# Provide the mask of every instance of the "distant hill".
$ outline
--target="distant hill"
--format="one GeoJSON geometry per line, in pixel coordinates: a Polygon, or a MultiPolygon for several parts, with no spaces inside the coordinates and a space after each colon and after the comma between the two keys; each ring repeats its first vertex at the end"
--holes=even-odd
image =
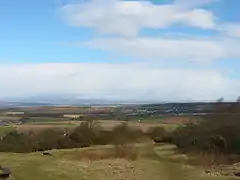
{"type": "Polygon", "coordinates": [[[125,104],[123,105],[132,104],[139,104],[154,103],[152,102],[128,100],[120,100],[104,98],[88,98],[71,95],[57,94],[48,94],[46,95],[31,96],[24,98],[19,98],[5,99],[4,101],[0,101],[0,107],[9,107],[30,106],[44,106],[65,105],[84,106],[95,105],[116,105],[125,104]]]}

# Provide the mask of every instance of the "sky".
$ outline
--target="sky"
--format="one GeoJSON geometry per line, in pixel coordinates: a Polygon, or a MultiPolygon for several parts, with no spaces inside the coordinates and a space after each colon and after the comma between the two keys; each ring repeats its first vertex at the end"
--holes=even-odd
{"type": "Polygon", "coordinates": [[[227,100],[235,100],[240,94],[240,50],[240,13],[237,9],[240,5],[240,0],[142,0],[138,1],[128,0],[43,0],[39,1],[25,0],[1,0],[0,5],[0,99],[27,97],[44,94],[58,94],[71,95],[77,98],[133,99],[137,100],[172,101],[196,101],[215,100],[222,96],[227,100]]]}

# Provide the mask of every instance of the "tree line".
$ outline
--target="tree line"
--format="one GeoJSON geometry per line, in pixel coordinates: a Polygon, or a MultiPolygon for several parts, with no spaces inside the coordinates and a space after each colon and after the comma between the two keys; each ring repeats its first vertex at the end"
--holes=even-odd
{"type": "Polygon", "coordinates": [[[42,151],[54,149],[64,149],[75,148],[88,147],[92,145],[120,144],[131,142],[135,142],[143,136],[143,132],[139,130],[133,129],[124,124],[117,126],[110,131],[104,130],[96,121],[91,120],[80,123],[82,124],[71,131],[67,131],[56,129],[47,129],[38,133],[33,133],[32,131],[25,133],[20,133],[16,131],[11,132],[7,134],[1,139],[0,144],[0,152],[13,152],[24,153],[38,151],[42,151]]]}

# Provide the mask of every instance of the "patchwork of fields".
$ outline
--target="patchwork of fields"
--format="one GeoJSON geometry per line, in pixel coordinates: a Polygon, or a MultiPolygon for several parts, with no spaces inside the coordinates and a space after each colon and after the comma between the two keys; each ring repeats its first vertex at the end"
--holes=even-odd
{"type": "MultiPolygon", "coordinates": [[[[62,118],[42,117],[32,117],[26,122],[22,124],[18,125],[4,126],[0,126],[0,136],[5,135],[3,134],[7,133],[16,129],[20,132],[26,132],[28,131],[39,132],[48,128],[58,128],[62,129],[66,128],[68,129],[72,129],[76,127],[81,124],[82,121],[74,121],[70,119],[62,118]]],[[[168,131],[173,131],[173,130],[187,122],[189,122],[190,118],[188,117],[169,117],[167,118],[152,119],[148,120],[148,119],[140,121],[141,122],[135,121],[131,121],[127,122],[128,126],[135,128],[141,129],[145,133],[149,128],[154,127],[160,126],[165,128],[168,131]]],[[[107,120],[100,120],[96,122],[98,122],[100,126],[107,130],[110,130],[119,125],[126,122],[127,121],[107,120]]]]}
{"type": "MultiPolygon", "coordinates": [[[[135,143],[134,149],[127,149],[128,156],[124,157],[116,155],[116,147],[110,146],[95,146],[88,148],[60,150],[50,150],[52,156],[42,156],[39,152],[33,153],[0,153],[0,164],[5,167],[10,167],[13,176],[9,179],[26,180],[24,179],[38,180],[42,179],[51,180],[75,179],[90,180],[94,179],[101,180],[143,180],[147,179],[158,180],[207,180],[232,180],[236,177],[216,176],[206,174],[204,168],[189,166],[186,155],[176,154],[175,146],[169,145],[144,144],[138,147],[135,143]]],[[[30,131],[34,133],[38,133],[47,129],[51,128],[71,131],[85,121],[64,117],[60,118],[54,117],[30,117],[25,119],[21,124],[11,124],[7,126],[0,126],[0,136],[2,137],[6,134],[15,130],[22,133],[26,133],[30,131]]],[[[171,132],[180,126],[184,126],[187,123],[191,122],[195,123],[201,121],[201,117],[170,117],[162,116],[153,118],[143,118],[129,121],[111,120],[99,120],[95,121],[105,130],[111,130],[115,127],[124,123],[133,128],[140,129],[144,132],[153,127],[163,127],[167,132],[171,132]]],[[[22,117],[9,117],[10,120],[17,121],[22,117]]],[[[0,120],[7,121],[8,117],[4,116],[0,116],[0,120]]]]}

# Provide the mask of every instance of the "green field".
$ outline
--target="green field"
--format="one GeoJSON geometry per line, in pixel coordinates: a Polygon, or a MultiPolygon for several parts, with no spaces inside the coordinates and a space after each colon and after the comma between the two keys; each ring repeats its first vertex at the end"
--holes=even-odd
{"type": "Polygon", "coordinates": [[[14,131],[16,129],[14,127],[8,126],[0,126],[0,136],[3,136],[10,132],[14,131]]]}
{"type": "Polygon", "coordinates": [[[25,122],[29,123],[36,122],[59,122],[68,120],[70,119],[65,118],[61,118],[47,117],[31,117],[25,122]]]}
{"type": "Polygon", "coordinates": [[[138,157],[136,160],[132,160],[103,156],[102,152],[112,152],[115,150],[110,146],[99,147],[95,147],[79,149],[65,150],[52,150],[52,156],[43,156],[39,153],[22,154],[12,153],[0,153],[0,161],[2,166],[10,168],[12,172],[12,176],[11,179],[22,180],[30,179],[35,180],[81,180],[145,180],[149,179],[154,180],[230,180],[235,178],[215,177],[204,174],[201,169],[197,169],[184,164],[182,159],[178,159],[177,161],[172,161],[168,158],[174,157],[173,153],[174,151],[172,146],[165,146],[152,148],[151,146],[146,146],[138,147],[138,157]],[[91,156],[88,155],[91,151],[91,156]]]}
{"type": "Polygon", "coordinates": [[[45,125],[60,126],[78,126],[75,124],[70,123],[66,123],[64,122],[65,123],[58,121],[60,122],[54,122],[48,121],[50,122],[36,122],[26,123],[29,125],[45,125]]]}

